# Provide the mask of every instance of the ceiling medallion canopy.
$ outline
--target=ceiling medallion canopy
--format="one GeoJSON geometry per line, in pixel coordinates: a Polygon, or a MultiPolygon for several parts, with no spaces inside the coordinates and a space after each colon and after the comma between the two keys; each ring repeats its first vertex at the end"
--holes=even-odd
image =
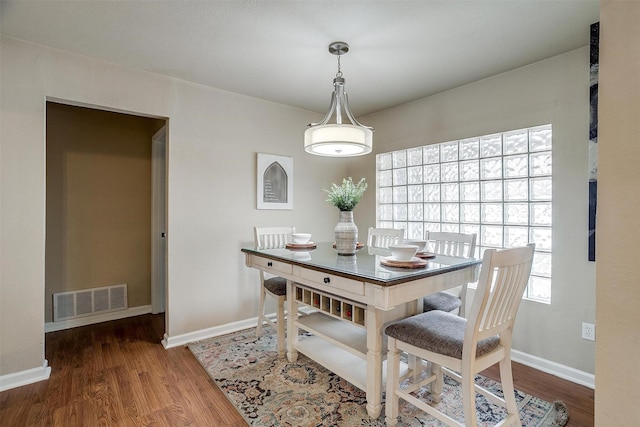
{"type": "Polygon", "coordinates": [[[329,52],[337,57],[338,70],[333,81],[334,90],[331,96],[331,102],[329,110],[323,120],[317,123],[310,123],[304,134],[304,147],[306,152],[315,155],[335,157],[348,157],[369,154],[372,150],[373,128],[363,125],[357,121],[351,112],[345,87],[345,80],[342,75],[340,57],[349,51],[349,44],[338,41],[329,44],[329,52]],[[343,124],[343,113],[347,117],[351,124],[343,124]],[[331,118],[335,119],[330,123],[331,118]]]}

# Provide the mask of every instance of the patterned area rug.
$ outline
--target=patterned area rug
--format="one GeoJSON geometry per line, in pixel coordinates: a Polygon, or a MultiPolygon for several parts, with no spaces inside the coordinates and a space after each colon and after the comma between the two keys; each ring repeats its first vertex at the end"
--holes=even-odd
{"type": "MultiPolygon", "coordinates": [[[[384,408],[379,419],[371,419],[367,414],[365,393],[300,353],[296,363],[289,363],[286,358],[277,358],[275,334],[272,329],[266,328],[259,339],[255,337],[255,330],[251,329],[190,344],[189,348],[201,364],[251,426],[259,427],[290,426],[385,426],[384,408]]],[[[523,426],[549,427],[565,425],[568,419],[566,408],[562,402],[551,403],[517,391],[517,399],[523,426]]],[[[457,383],[445,376],[444,392],[439,405],[451,416],[462,421],[461,388],[457,383]]],[[[411,405],[401,400],[399,425],[427,427],[444,426],[439,421],[417,410],[411,405]]],[[[504,410],[486,401],[481,395],[476,400],[479,426],[490,426],[503,417],[504,410]]],[[[499,384],[485,377],[478,377],[476,382],[484,387],[501,392],[499,384]]]]}

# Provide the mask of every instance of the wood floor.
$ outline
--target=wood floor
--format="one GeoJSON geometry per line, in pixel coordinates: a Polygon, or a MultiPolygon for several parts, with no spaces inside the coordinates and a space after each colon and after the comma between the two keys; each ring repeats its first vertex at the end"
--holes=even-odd
{"type": "MultiPolygon", "coordinates": [[[[46,334],[46,356],[52,369],[50,380],[17,388],[0,393],[0,426],[61,426],[65,427],[84,426],[247,426],[244,421],[186,347],[165,350],[160,343],[164,330],[164,315],[144,315],[131,318],[46,334]]],[[[562,400],[568,405],[571,418],[568,427],[589,427],[594,425],[593,416],[594,391],[590,389],[529,368],[519,364],[513,364],[515,387],[549,401],[562,400]]],[[[491,377],[497,377],[497,369],[484,373],[491,377]]]]}

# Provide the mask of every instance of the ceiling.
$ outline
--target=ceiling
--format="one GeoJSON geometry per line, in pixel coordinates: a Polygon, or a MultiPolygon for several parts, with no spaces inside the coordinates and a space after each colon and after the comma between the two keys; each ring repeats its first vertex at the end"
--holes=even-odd
{"type": "Polygon", "coordinates": [[[0,0],[0,33],[5,36],[40,44],[113,63],[144,70],[320,113],[328,109],[333,78],[337,70],[336,57],[328,52],[328,43],[339,40],[349,43],[350,51],[340,59],[353,113],[357,116],[367,114],[479,80],[584,46],[589,44],[589,25],[599,20],[599,0],[554,0],[338,1],[334,0],[288,1],[233,0],[227,1],[141,1],[80,0],[10,1],[0,0]]]}

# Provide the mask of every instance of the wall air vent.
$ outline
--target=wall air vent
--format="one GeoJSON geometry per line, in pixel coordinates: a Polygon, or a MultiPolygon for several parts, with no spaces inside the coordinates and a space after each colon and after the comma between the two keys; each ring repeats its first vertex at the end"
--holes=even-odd
{"type": "Polygon", "coordinates": [[[121,284],[112,286],[56,293],[53,294],[53,311],[54,321],[67,320],[115,311],[128,309],[127,294],[127,284],[121,284]]]}

